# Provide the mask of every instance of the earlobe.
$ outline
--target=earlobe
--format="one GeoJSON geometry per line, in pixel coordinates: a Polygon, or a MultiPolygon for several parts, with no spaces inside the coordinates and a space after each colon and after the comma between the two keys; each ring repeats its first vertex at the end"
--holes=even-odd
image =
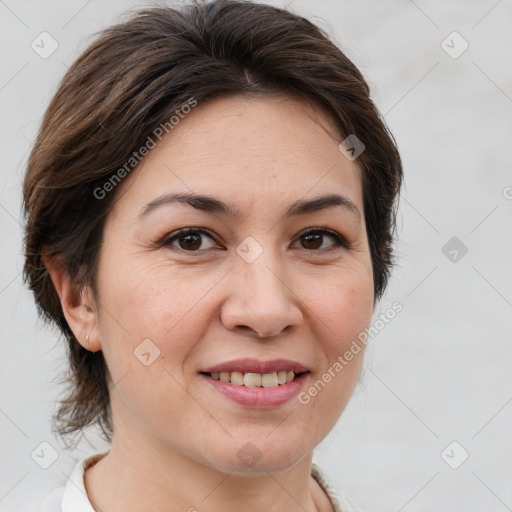
{"type": "Polygon", "coordinates": [[[49,273],[56,291],[59,297],[64,317],[79,343],[86,349],[93,352],[101,350],[101,345],[98,334],[97,323],[97,312],[92,299],[92,295],[88,287],[80,288],[78,284],[73,281],[62,264],[55,258],[44,256],[42,258],[49,273]]]}

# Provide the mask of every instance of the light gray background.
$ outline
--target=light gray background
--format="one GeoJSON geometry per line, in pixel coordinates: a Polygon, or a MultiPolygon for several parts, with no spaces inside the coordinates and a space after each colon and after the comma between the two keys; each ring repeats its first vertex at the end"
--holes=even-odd
{"type": "MultiPolygon", "coordinates": [[[[404,310],[372,340],[367,356],[363,381],[336,427],[316,450],[315,461],[364,509],[381,511],[512,511],[512,342],[512,187],[511,152],[512,130],[512,2],[504,0],[455,1],[293,1],[290,9],[315,21],[328,30],[370,81],[374,99],[399,143],[406,175],[400,210],[398,254],[400,261],[387,294],[377,309],[376,316],[398,300],[404,310]],[[469,48],[455,60],[440,45],[455,30],[469,43],[469,48]],[[455,236],[469,249],[456,263],[443,254],[442,247],[455,236]],[[455,466],[464,448],[470,456],[458,469],[452,469],[440,455],[453,440],[460,444],[444,456],[455,466]]],[[[116,21],[120,12],[145,2],[85,0],[43,2],[0,0],[1,33],[0,94],[1,115],[0,220],[1,235],[0,300],[2,342],[0,404],[0,511],[32,511],[51,488],[65,481],[77,458],[104,448],[92,434],[75,453],[67,453],[50,432],[50,419],[59,389],[54,382],[66,366],[64,351],[53,331],[38,321],[31,294],[24,288],[21,276],[21,183],[24,165],[44,111],[67,67],[92,38],[93,33],[116,21]],[[48,31],[60,45],[48,59],[42,59],[30,46],[41,31],[48,31]],[[32,460],[31,453],[45,440],[58,452],[58,459],[45,471],[32,460]]],[[[462,47],[453,36],[447,42],[455,52],[462,47]]]]}

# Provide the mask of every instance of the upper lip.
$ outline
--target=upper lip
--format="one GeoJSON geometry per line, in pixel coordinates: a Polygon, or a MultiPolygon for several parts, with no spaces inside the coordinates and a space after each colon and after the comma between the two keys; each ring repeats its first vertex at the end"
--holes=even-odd
{"type": "Polygon", "coordinates": [[[252,358],[245,358],[243,359],[237,359],[217,364],[200,371],[200,372],[205,373],[235,372],[248,373],[258,373],[262,374],[283,371],[293,371],[296,373],[301,373],[309,371],[307,367],[300,363],[292,360],[282,359],[277,359],[269,361],[263,361],[252,358]]]}

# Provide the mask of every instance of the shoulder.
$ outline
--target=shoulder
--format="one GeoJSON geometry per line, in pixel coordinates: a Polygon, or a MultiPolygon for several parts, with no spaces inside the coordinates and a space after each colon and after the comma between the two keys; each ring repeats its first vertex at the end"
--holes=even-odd
{"type": "Polygon", "coordinates": [[[313,463],[311,473],[323,489],[333,504],[334,512],[365,512],[358,507],[349,495],[337,488],[334,484],[319,466],[313,463]]]}
{"type": "Polygon", "coordinates": [[[84,476],[85,470],[106,455],[108,452],[94,454],[90,456],[86,456],[75,462],[74,468],[68,478],[67,483],[52,490],[39,506],[35,512],[74,512],[79,510],[81,512],[95,512],[89,501],[85,487],[84,476]]]}

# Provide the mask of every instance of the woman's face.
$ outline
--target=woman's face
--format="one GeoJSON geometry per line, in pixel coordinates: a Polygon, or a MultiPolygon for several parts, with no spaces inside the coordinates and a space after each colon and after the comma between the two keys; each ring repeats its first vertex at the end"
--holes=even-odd
{"type": "Polygon", "coordinates": [[[294,98],[220,98],[197,106],[172,129],[116,189],[117,199],[106,221],[97,274],[97,327],[94,333],[106,359],[114,386],[111,392],[115,442],[154,448],[157,454],[173,453],[227,473],[282,472],[309,454],[335,424],[349,399],[359,375],[363,349],[339,371],[332,370],[359,334],[370,324],[374,294],[371,262],[364,219],[360,169],[356,161],[350,161],[338,149],[339,139],[326,116],[294,98]],[[301,204],[329,195],[339,195],[346,199],[326,207],[299,208],[301,204]],[[193,205],[171,200],[174,194],[207,195],[212,201],[196,200],[193,205]],[[290,384],[277,383],[291,367],[308,371],[290,384]],[[215,379],[222,370],[236,372],[233,383],[215,379]],[[318,379],[316,394],[307,392],[318,379]],[[264,373],[263,386],[255,388],[264,373]],[[330,379],[321,376],[330,369],[330,379]],[[178,232],[191,227],[191,233],[178,232]]]}

